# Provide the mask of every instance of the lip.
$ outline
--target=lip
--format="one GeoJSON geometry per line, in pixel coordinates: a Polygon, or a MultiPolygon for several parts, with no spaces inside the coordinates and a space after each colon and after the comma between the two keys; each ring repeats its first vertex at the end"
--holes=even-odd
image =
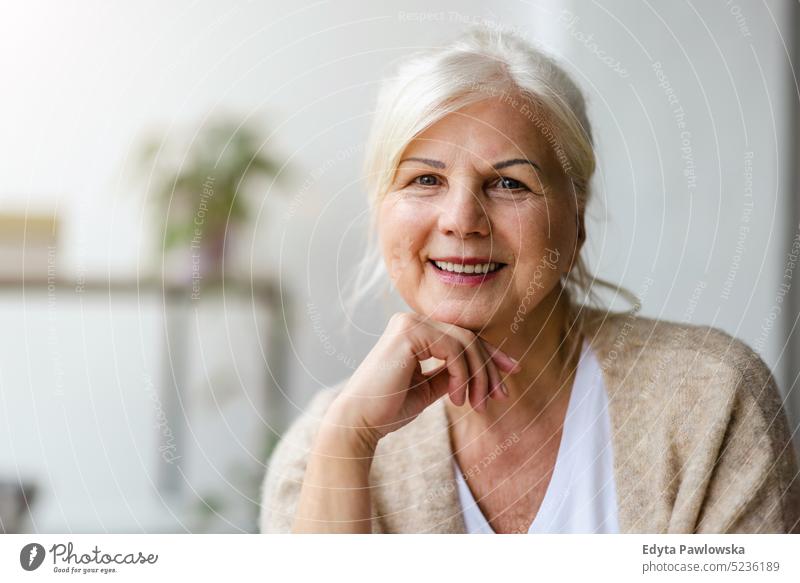
{"type": "MultiPolygon", "coordinates": [[[[427,269],[432,270],[435,276],[443,283],[450,285],[472,287],[481,285],[497,277],[507,265],[504,265],[495,271],[484,274],[470,274],[460,273],[460,274],[444,271],[435,266],[432,259],[427,261],[427,269]]],[[[482,259],[474,263],[489,263],[489,261],[482,259]]],[[[461,262],[465,264],[472,264],[459,258],[457,262],[461,262]]],[[[439,261],[448,261],[444,258],[435,260],[439,261]]],[[[449,258],[450,262],[454,262],[453,258],[449,258]]]]}
{"type": "Polygon", "coordinates": [[[429,261],[438,261],[470,265],[492,263],[504,263],[487,257],[470,257],[450,256],[445,257],[430,257],[429,261]]]}

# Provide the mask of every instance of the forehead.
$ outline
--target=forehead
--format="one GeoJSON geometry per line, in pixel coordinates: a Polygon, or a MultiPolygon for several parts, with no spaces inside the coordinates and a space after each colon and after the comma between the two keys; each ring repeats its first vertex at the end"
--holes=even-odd
{"type": "Polygon", "coordinates": [[[534,157],[544,162],[551,158],[549,145],[535,121],[538,114],[530,102],[519,96],[507,95],[503,97],[491,97],[465,107],[445,116],[416,136],[405,149],[404,155],[420,155],[424,153],[436,153],[456,158],[475,158],[492,162],[501,157],[534,157]]]}

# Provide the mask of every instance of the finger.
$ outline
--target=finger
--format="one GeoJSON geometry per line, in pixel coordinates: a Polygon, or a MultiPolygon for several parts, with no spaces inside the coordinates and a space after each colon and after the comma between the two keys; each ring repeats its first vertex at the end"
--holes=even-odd
{"type": "Polygon", "coordinates": [[[438,398],[447,394],[453,404],[461,407],[465,402],[467,393],[466,388],[459,390],[454,389],[455,382],[447,367],[443,367],[428,377],[428,381],[437,399],[438,398]]]}
{"type": "Polygon", "coordinates": [[[490,383],[489,396],[496,399],[501,399],[508,396],[495,363],[491,358],[483,342],[479,342],[477,343],[481,350],[485,361],[490,383]]]}
{"type": "Polygon", "coordinates": [[[466,399],[469,381],[469,368],[465,359],[462,346],[452,337],[431,326],[429,320],[424,321],[415,313],[397,313],[390,318],[388,333],[381,337],[381,341],[391,342],[390,347],[395,354],[399,351],[396,342],[400,342],[400,353],[405,354],[406,360],[416,372],[419,362],[431,359],[437,359],[444,362],[444,369],[431,372],[426,365],[425,370],[419,365],[420,372],[427,371],[430,375],[430,382],[435,384],[435,388],[439,391],[446,390],[440,384],[444,378],[447,383],[446,392],[450,393],[451,398],[457,406],[463,405],[466,399]]]}
{"type": "Polygon", "coordinates": [[[477,335],[470,330],[461,327],[432,320],[431,324],[435,327],[439,328],[445,333],[452,335],[461,341],[465,348],[466,358],[470,368],[470,374],[471,380],[469,388],[469,399],[473,408],[478,411],[484,411],[487,405],[486,401],[493,392],[494,387],[501,381],[499,373],[495,375],[496,379],[491,378],[494,367],[494,363],[477,335]]]}
{"type": "Polygon", "coordinates": [[[436,335],[450,338],[459,345],[459,353],[467,364],[469,370],[468,375],[469,382],[467,387],[459,388],[458,400],[453,399],[454,405],[463,405],[467,398],[467,388],[471,405],[477,410],[484,398],[489,392],[489,378],[484,366],[477,340],[477,336],[470,331],[455,325],[444,323],[434,320],[428,320],[429,328],[436,335]],[[460,393],[464,392],[463,399],[460,393]]]}
{"type": "Polygon", "coordinates": [[[494,364],[482,342],[476,340],[475,345],[480,355],[482,366],[486,372],[488,381],[487,394],[487,398],[498,395],[498,389],[496,377],[494,374],[494,364]]]}
{"type": "MultiPolygon", "coordinates": [[[[419,374],[425,379],[432,393],[432,401],[450,393],[451,400],[455,404],[453,387],[452,376],[447,366],[447,361],[443,359],[439,359],[435,357],[431,357],[431,359],[419,362],[418,367],[419,374]]],[[[462,393],[464,399],[466,396],[466,389],[462,393]]],[[[463,399],[459,405],[463,405],[463,399]]]]}
{"type": "Polygon", "coordinates": [[[413,375],[409,393],[407,397],[407,408],[413,416],[425,409],[442,396],[447,393],[447,374],[445,368],[441,366],[441,370],[445,372],[443,382],[433,382],[431,375],[427,375],[423,372],[421,364],[419,362],[413,375]]]}
{"type": "Polygon", "coordinates": [[[483,411],[486,407],[485,401],[491,390],[491,383],[487,368],[487,361],[477,337],[468,331],[467,334],[463,334],[465,342],[464,347],[468,363],[470,367],[471,379],[469,400],[473,408],[478,411],[483,411]]]}
{"type": "Polygon", "coordinates": [[[484,344],[493,360],[497,363],[500,369],[510,373],[516,373],[521,370],[521,366],[518,361],[512,358],[504,352],[481,337],[480,341],[484,344]]]}
{"type": "MultiPolygon", "coordinates": [[[[445,362],[445,368],[431,377],[431,382],[441,383],[442,375],[446,369],[448,385],[447,391],[455,405],[460,406],[466,402],[467,392],[470,381],[470,369],[464,353],[463,346],[459,341],[448,334],[444,334],[436,328],[427,328],[426,333],[429,337],[425,338],[423,342],[429,347],[426,353],[419,353],[419,358],[428,358],[432,356],[445,362]]],[[[437,385],[437,392],[442,388],[437,385]]]]}

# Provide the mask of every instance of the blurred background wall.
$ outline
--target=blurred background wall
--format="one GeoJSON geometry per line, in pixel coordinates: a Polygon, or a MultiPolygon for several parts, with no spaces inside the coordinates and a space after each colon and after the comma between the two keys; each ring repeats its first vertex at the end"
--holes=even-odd
{"type": "Polygon", "coordinates": [[[639,295],[646,315],[719,327],[753,345],[776,374],[794,428],[800,419],[798,318],[798,288],[791,286],[791,255],[800,245],[797,178],[797,83],[791,65],[797,54],[798,10],[789,2],[730,1],[700,2],[553,1],[492,3],[464,0],[431,2],[88,2],[5,2],[0,10],[0,64],[5,86],[0,114],[0,204],[4,269],[0,274],[0,480],[18,502],[17,483],[33,484],[30,515],[23,513],[16,529],[46,532],[253,531],[259,482],[270,446],[316,390],[350,375],[382,331],[389,312],[405,308],[397,298],[366,303],[353,315],[342,311],[342,291],[362,250],[367,208],[359,166],[378,83],[409,52],[444,42],[474,22],[511,29],[553,52],[587,92],[599,156],[586,250],[597,275],[623,284],[639,295]],[[225,240],[225,287],[203,283],[203,298],[187,299],[190,256],[164,257],[161,215],[153,194],[155,167],[139,163],[142,145],[154,135],[173,145],[171,165],[182,168],[190,151],[221,116],[254,130],[278,169],[251,182],[247,216],[225,240]]]}

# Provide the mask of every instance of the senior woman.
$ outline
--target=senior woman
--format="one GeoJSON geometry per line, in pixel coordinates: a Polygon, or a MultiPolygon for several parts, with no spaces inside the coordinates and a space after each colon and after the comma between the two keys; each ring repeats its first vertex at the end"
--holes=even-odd
{"type": "Polygon", "coordinates": [[[284,436],[272,455],[262,490],[261,532],[508,533],[720,533],[793,532],[800,522],[800,484],[787,421],[771,372],[749,346],[717,329],[649,319],[638,315],[638,303],[630,312],[612,312],[577,301],[580,290],[594,298],[580,251],[587,236],[583,220],[596,159],[581,91],[553,61],[516,36],[475,28],[447,46],[411,57],[381,89],[368,151],[367,174],[381,266],[411,311],[393,315],[378,342],[350,378],[320,392],[284,436]]]}

